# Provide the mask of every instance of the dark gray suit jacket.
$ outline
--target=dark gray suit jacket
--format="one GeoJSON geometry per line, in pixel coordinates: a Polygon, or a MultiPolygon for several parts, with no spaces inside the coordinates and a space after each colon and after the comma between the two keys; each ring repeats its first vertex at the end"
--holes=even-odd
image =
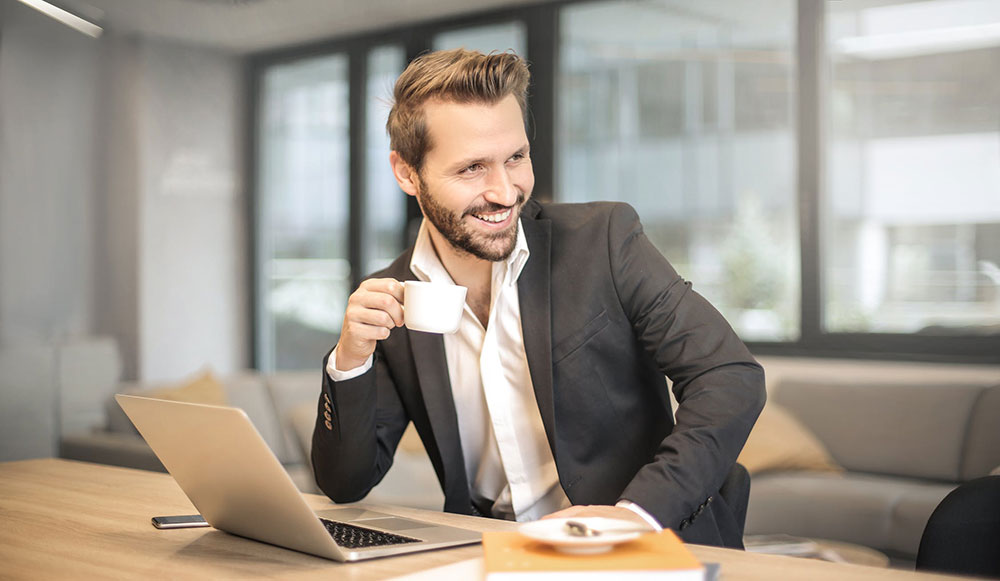
{"type": "MultiPolygon", "coordinates": [[[[612,504],[623,498],[639,504],[667,527],[678,529],[687,542],[741,546],[725,502],[705,502],[717,492],[741,449],[765,399],[763,371],[721,315],[686,283],[648,240],[632,207],[620,203],[543,204],[530,200],[520,216],[531,255],[518,280],[523,336],[535,395],[563,489],[573,504],[612,504]],[[679,406],[675,421],[670,410],[665,375],[671,379],[679,406]]],[[[445,493],[445,511],[468,514],[473,512],[441,336],[397,328],[376,348],[373,369],[355,379],[334,383],[325,372],[311,456],[318,485],[335,502],[351,502],[363,498],[390,467],[396,446],[409,421],[415,424],[445,493]],[[324,413],[330,403],[329,429],[324,413]]],[[[409,269],[412,248],[374,277],[415,278],[409,269]]]]}

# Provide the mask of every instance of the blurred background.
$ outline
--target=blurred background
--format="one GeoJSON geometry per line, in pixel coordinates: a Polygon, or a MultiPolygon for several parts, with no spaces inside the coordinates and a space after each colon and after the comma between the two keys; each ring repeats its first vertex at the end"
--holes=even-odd
{"type": "MultiPolygon", "coordinates": [[[[57,345],[96,335],[116,344],[121,379],[143,381],[172,380],[207,366],[220,373],[319,369],[323,355],[335,344],[347,296],[360,279],[397,256],[411,237],[420,212],[391,179],[384,127],[392,83],[409,59],[429,49],[457,47],[515,51],[530,61],[533,154],[537,197],[553,201],[624,200],[636,206],[652,241],[724,314],[757,354],[1000,363],[1000,3],[995,0],[702,0],[498,1],[158,0],[0,0],[0,346],[57,345]]],[[[9,362],[0,377],[17,375],[9,362]]]]}

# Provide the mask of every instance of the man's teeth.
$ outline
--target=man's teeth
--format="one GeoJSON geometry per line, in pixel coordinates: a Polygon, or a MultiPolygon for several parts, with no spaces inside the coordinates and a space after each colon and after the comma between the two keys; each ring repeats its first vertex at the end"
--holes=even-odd
{"type": "Polygon", "coordinates": [[[507,219],[511,214],[511,210],[509,209],[505,211],[500,213],[487,215],[475,214],[474,216],[479,219],[485,221],[494,223],[498,223],[503,221],[507,219]]]}

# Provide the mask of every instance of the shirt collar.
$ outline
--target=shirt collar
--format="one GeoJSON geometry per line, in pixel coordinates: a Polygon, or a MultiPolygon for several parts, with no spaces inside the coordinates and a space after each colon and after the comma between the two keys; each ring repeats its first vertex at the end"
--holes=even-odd
{"type": "MultiPolygon", "coordinates": [[[[453,280],[441,262],[434,249],[430,238],[426,217],[421,223],[410,262],[410,269],[419,280],[430,282],[442,282],[454,284],[453,280]]],[[[508,285],[515,285],[530,255],[520,218],[518,219],[517,238],[513,252],[506,260],[493,265],[494,279],[496,279],[500,268],[501,280],[508,285]]]]}

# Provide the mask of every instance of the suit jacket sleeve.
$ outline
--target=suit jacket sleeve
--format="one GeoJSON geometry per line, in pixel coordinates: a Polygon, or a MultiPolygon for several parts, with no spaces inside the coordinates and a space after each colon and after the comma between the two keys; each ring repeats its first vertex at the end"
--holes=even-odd
{"type": "Polygon", "coordinates": [[[325,371],[330,354],[324,359],[322,389],[318,404],[317,420],[313,434],[311,457],[316,481],[321,490],[335,502],[352,502],[362,499],[383,477],[391,465],[396,447],[409,421],[378,348],[377,347],[372,368],[361,376],[345,381],[333,381],[325,371]],[[325,413],[331,414],[330,427],[327,427],[325,413]]]}
{"type": "Polygon", "coordinates": [[[675,527],[694,512],[709,496],[716,494],[743,446],[765,400],[763,371],[721,314],[683,280],[645,236],[637,215],[631,207],[623,204],[615,207],[609,223],[609,249],[615,287],[638,340],[663,373],[672,381],[672,389],[679,404],[673,430],[663,439],[650,462],[641,468],[620,496],[637,503],[668,527],[675,527]]]}

